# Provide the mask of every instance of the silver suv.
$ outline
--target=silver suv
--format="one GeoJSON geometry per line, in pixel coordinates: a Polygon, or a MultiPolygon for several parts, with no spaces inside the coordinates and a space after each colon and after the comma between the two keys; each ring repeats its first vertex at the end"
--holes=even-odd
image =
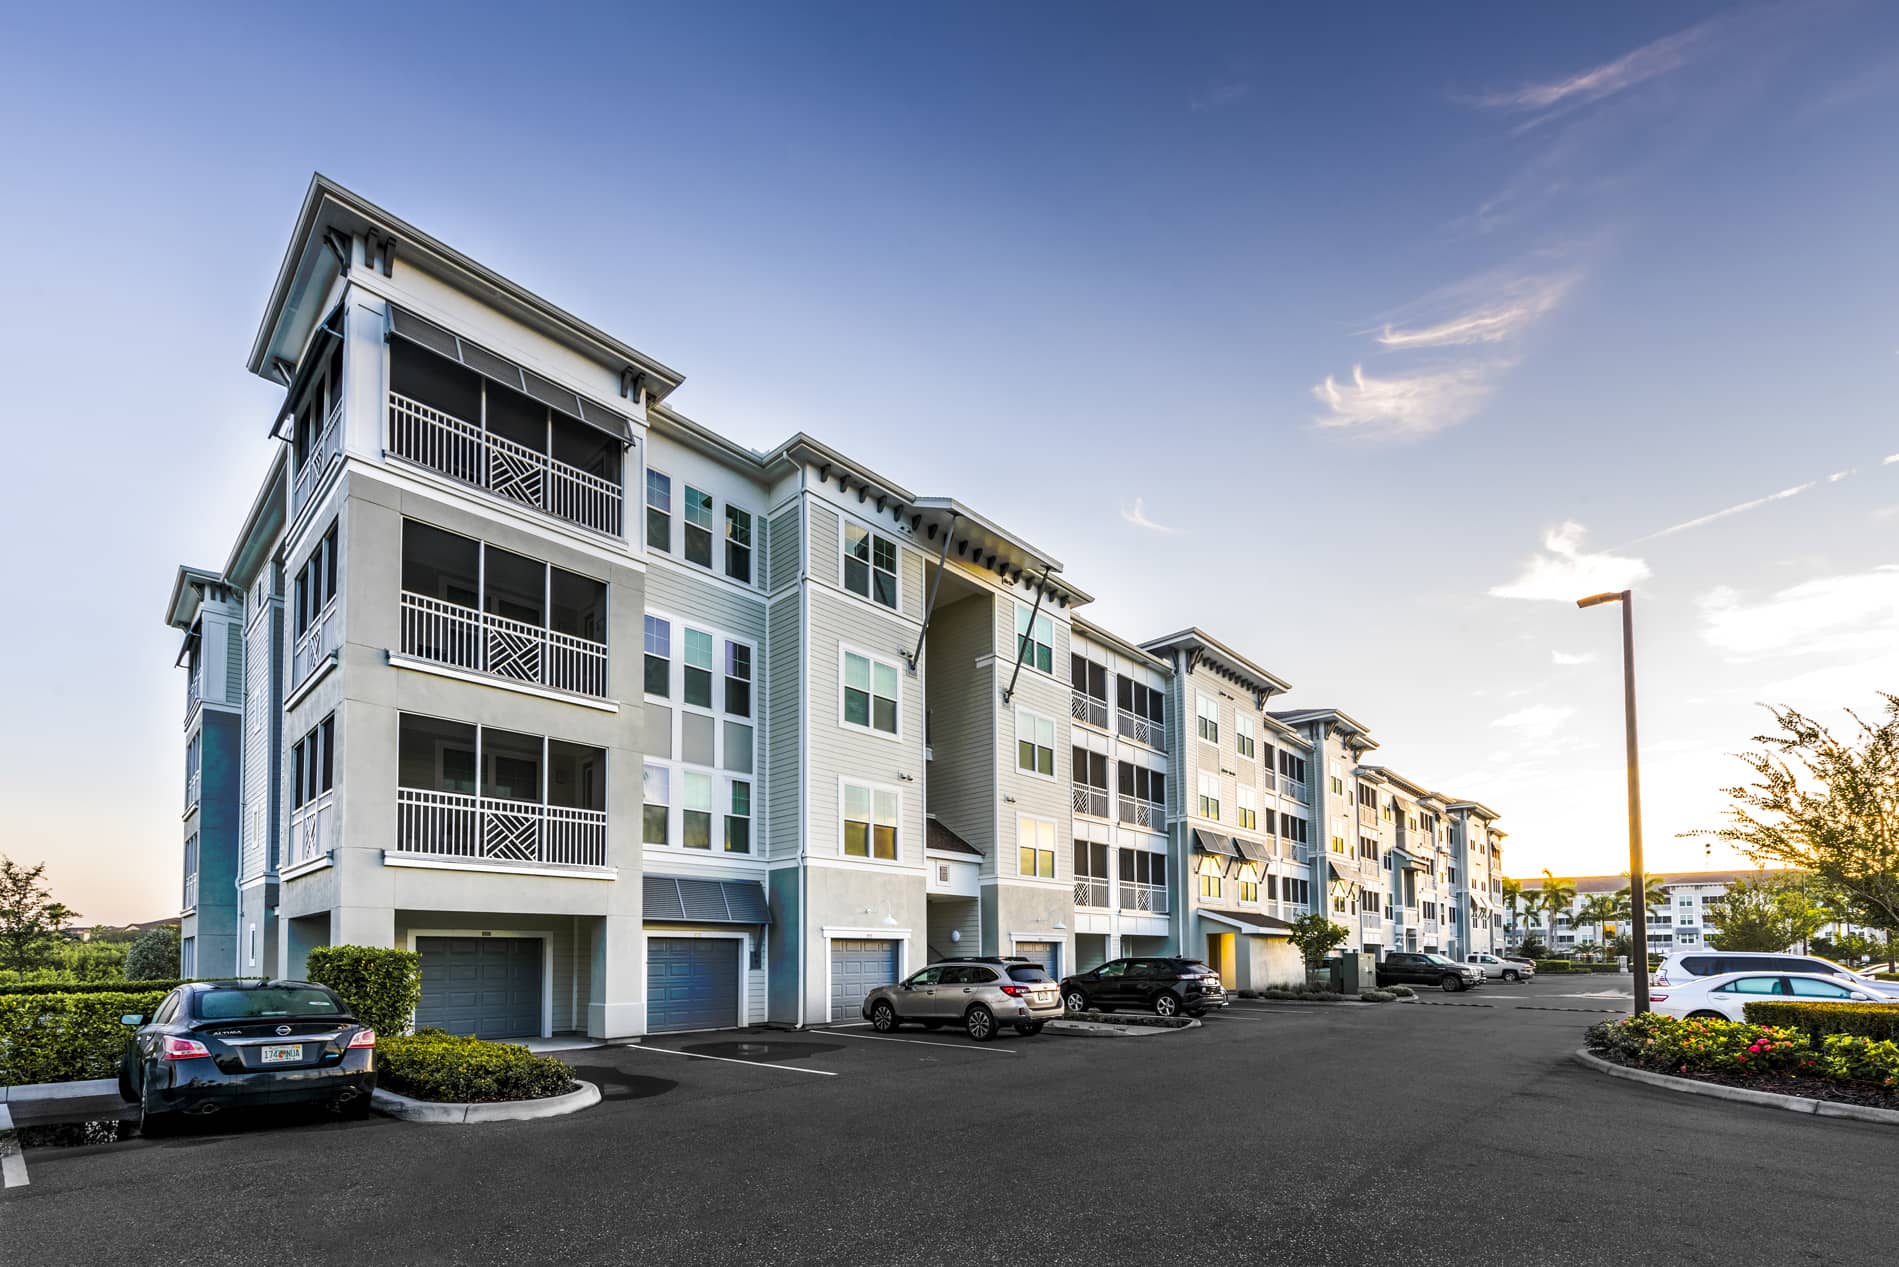
{"type": "Polygon", "coordinates": [[[1002,1025],[1013,1025],[1020,1034],[1038,1034],[1047,1021],[1064,1014],[1058,985],[1041,966],[1023,960],[984,958],[943,961],[929,965],[899,983],[878,987],[867,995],[861,1013],[879,1032],[890,1032],[906,1022],[916,1022],[931,1030],[958,1023],[975,1042],[993,1040],[1002,1025]]]}

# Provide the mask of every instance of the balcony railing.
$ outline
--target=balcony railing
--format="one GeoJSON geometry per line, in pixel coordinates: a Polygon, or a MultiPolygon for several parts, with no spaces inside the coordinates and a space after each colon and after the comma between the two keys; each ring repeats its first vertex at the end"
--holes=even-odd
{"type": "Polygon", "coordinates": [[[461,860],[599,867],[606,865],[607,814],[603,812],[439,791],[397,788],[398,848],[404,852],[461,860]]]}
{"type": "Polygon", "coordinates": [[[329,853],[334,845],[335,812],[333,792],[325,792],[293,810],[290,817],[290,828],[286,846],[286,859],[283,865],[288,868],[312,861],[329,853]]]}
{"type": "Polygon", "coordinates": [[[1109,798],[1106,790],[1083,785],[1075,785],[1070,789],[1073,812],[1103,818],[1109,817],[1109,798]]]}
{"type": "Polygon", "coordinates": [[[1421,931],[1423,936],[1428,939],[1439,937],[1441,929],[1440,921],[1436,919],[1423,919],[1421,923],[1421,931]]]}
{"type": "Polygon", "coordinates": [[[1163,885],[1123,880],[1120,884],[1119,908],[1124,912],[1168,914],[1168,889],[1163,885]]]}
{"type": "Polygon", "coordinates": [[[1160,831],[1165,829],[1165,808],[1159,804],[1122,797],[1119,801],[1118,819],[1123,823],[1150,830],[1160,831]]]}
{"type": "Polygon", "coordinates": [[[295,479],[293,514],[305,506],[321,480],[341,453],[341,428],[342,404],[340,399],[333,404],[315,444],[299,466],[295,479]]]}
{"type": "Polygon", "coordinates": [[[622,534],[623,496],[620,485],[392,391],[390,395],[390,452],[454,478],[602,533],[618,537],[622,534]]]}
{"type": "Polygon", "coordinates": [[[185,717],[187,724],[201,702],[202,698],[202,684],[201,675],[195,671],[188,676],[187,689],[187,705],[185,717]]]}
{"type": "Polygon", "coordinates": [[[608,697],[608,648],[599,642],[405,591],[401,595],[401,647],[403,654],[475,672],[599,698],[608,697]]]}
{"type": "Polygon", "coordinates": [[[1360,923],[1362,931],[1373,932],[1381,931],[1383,926],[1383,917],[1380,912],[1372,911],[1360,911],[1360,923]]]}
{"type": "Polygon", "coordinates": [[[1108,881],[1101,879],[1078,878],[1074,879],[1074,904],[1079,907],[1108,908],[1110,901],[1110,887],[1108,881]]]}
{"type": "Polygon", "coordinates": [[[1158,750],[1163,750],[1165,746],[1164,725],[1160,722],[1141,717],[1129,710],[1121,709],[1118,713],[1118,730],[1121,735],[1133,741],[1158,750]]]}
{"type": "Polygon", "coordinates": [[[1281,794],[1301,803],[1310,803],[1310,796],[1308,786],[1304,783],[1287,778],[1282,778],[1280,789],[1281,794]]]}
{"type": "Polygon", "coordinates": [[[181,910],[189,912],[196,909],[198,902],[199,876],[195,871],[186,875],[184,879],[181,910]]]}
{"type": "Polygon", "coordinates": [[[340,646],[340,622],[336,603],[332,601],[314,618],[309,626],[297,638],[293,648],[291,683],[292,689],[305,681],[325,659],[337,652],[340,646]]]}
{"type": "Polygon", "coordinates": [[[1105,730],[1108,725],[1108,708],[1106,702],[1087,695],[1079,691],[1073,691],[1071,695],[1071,718],[1105,730]]]}

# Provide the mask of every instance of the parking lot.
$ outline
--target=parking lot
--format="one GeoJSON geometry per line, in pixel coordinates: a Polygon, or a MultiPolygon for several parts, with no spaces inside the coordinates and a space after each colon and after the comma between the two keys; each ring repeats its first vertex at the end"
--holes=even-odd
{"type": "Polygon", "coordinates": [[[1683,1097],[1596,1076],[1568,1059],[1585,1025],[1627,1005],[1601,983],[1551,980],[1374,1007],[1237,1003],[1195,1030],[1133,1039],[1013,1035],[980,1046],[952,1033],[759,1030],[690,1034],[563,1055],[604,1093],[600,1106],[566,1119],[469,1127],[260,1119],[166,1140],[28,1150],[32,1185],[0,1193],[0,1228],[21,1263],[89,1263],[133,1251],[154,1262],[624,1262],[1265,1261],[1311,1263],[1731,1263],[1736,1243],[1762,1256],[1823,1263],[1880,1262],[1890,1229],[1872,1204],[1838,1198],[1839,1176],[1893,1176],[1899,1144],[1891,1130],[1683,1097]],[[1617,1212],[1648,1211],[1638,1249],[1617,1212]]]}

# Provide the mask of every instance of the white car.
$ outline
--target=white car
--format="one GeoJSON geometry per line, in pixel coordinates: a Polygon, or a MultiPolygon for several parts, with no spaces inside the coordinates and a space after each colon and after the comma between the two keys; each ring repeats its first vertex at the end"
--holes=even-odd
{"type": "Polygon", "coordinates": [[[1767,952],[1731,952],[1704,949],[1700,950],[1677,950],[1666,957],[1651,978],[1656,987],[1679,985],[1694,979],[1741,972],[1808,974],[1840,979],[1851,987],[1864,990],[1876,998],[1899,1000],[1899,982],[1882,981],[1817,956],[1767,952]]]}
{"type": "Polygon", "coordinates": [[[1672,984],[1656,986],[1649,995],[1653,1012],[1675,1017],[1716,1017],[1738,1022],[1745,1021],[1744,1007],[1749,1001],[1786,1000],[1875,1003],[1899,1005],[1899,1000],[1883,997],[1832,976],[1806,973],[1737,972],[1705,977],[1686,978],[1672,984]]]}
{"type": "Polygon", "coordinates": [[[1487,952],[1474,952],[1466,955],[1465,962],[1480,968],[1488,979],[1501,979],[1507,981],[1531,980],[1535,975],[1534,965],[1520,960],[1502,958],[1487,952]]]}

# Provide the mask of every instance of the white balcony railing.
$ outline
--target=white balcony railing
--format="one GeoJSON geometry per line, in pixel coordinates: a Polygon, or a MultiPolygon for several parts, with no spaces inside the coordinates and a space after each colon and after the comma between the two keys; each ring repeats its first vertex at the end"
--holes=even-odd
{"type": "Polygon", "coordinates": [[[1168,914],[1168,898],[1166,886],[1132,881],[1123,880],[1120,885],[1120,907],[1122,911],[1143,913],[1168,914]]]}
{"type": "Polygon", "coordinates": [[[333,791],[327,791],[291,811],[284,867],[294,867],[324,856],[334,848],[335,815],[333,791]]]}
{"type": "Polygon", "coordinates": [[[1436,919],[1425,919],[1420,922],[1423,936],[1427,939],[1433,939],[1439,936],[1441,929],[1440,921],[1436,919]]]}
{"type": "Polygon", "coordinates": [[[405,591],[401,595],[401,647],[403,654],[467,670],[599,698],[608,697],[608,650],[606,644],[405,591]]]}
{"type": "Polygon", "coordinates": [[[336,602],[332,599],[296,639],[293,649],[290,685],[293,689],[307,679],[324,660],[338,651],[340,644],[340,624],[336,602]]]}
{"type": "Polygon", "coordinates": [[[1123,823],[1150,830],[1161,831],[1165,829],[1165,810],[1160,804],[1123,797],[1119,799],[1118,819],[1123,823]]]}
{"type": "Polygon", "coordinates": [[[1074,904],[1079,907],[1108,908],[1110,901],[1110,886],[1107,880],[1078,877],[1074,881],[1074,904]]]}
{"type": "Polygon", "coordinates": [[[598,867],[606,866],[607,813],[440,791],[397,788],[398,847],[402,852],[454,859],[598,867]]]}
{"type": "Polygon", "coordinates": [[[1281,794],[1300,803],[1310,803],[1310,795],[1308,787],[1305,783],[1282,777],[1280,789],[1281,794]]]}
{"type": "Polygon", "coordinates": [[[1165,748],[1164,728],[1161,722],[1143,718],[1129,710],[1121,708],[1118,712],[1118,730],[1121,735],[1133,741],[1158,750],[1165,748]]]}
{"type": "Polygon", "coordinates": [[[1080,691],[1072,691],[1071,696],[1071,718],[1099,728],[1106,729],[1108,725],[1108,710],[1106,702],[1087,695],[1080,691]]]}
{"type": "Polygon", "coordinates": [[[623,495],[620,485],[392,391],[390,395],[390,451],[398,456],[598,532],[618,537],[622,532],[623,495]]]}
{"type": "Polygon", "coordinates": [[[1109,817],[1109,797],[1106,790],[1083,785],[1075,785],[1070,789],[1073,812],[1103,818],[1109,817]]]}
{"type": "Polygon", "coordinates": [[[342,429],[341,425],[342,403],[340,399],[333,404],[316,442],[299,466],[295,479],[293,514],[303,508],[328,470],[341,453],[342,429]]]}

